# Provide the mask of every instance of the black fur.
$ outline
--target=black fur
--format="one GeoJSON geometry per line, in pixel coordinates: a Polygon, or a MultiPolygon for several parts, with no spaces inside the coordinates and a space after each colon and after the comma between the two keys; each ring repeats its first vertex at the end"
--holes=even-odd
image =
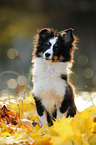
{"type": "Polygon", "coordinates": [[[39,37],[38,35],[39,39],[38,37],[38,42],[35,55],[38,57],[40,57],[40,53],[43,52],[44,48],[45,42],[47,42],[48,39],[54,37],[54,31],[49,29],[45,29],[47,28],[44,29],[39,32],[39,37]]]}
{"type": "Polygon", "coordinates": [[[52,118],[51,118],[49,113],[47,111],[47,121],[49,126],[52,126],[53,125],[52,118]]]}
{"type": "Polygon", "coordinates": [[[52,60],[54,61],[54,56],[57,56],[57,59],[62,62],[66,62],[67,60],[67,62],[72,60],[73,56],[74,49],[76,48],[73,42],[73,40],[74,42],[76,38],[73,33],[73,29],[71,28],[64,31],[58,32],[53,29],[43,28],[45,29],[42,29],[39,33],[39,35],[37,35],[37,40],[35,41],[39,40],[38,41],[35,47],[33,54],[33,56],[40,57],[41,57],[40,54],[41,53],[42,53],[46,50],[44,49],[48,49],[49,45],[48,48],[46,45],[50,37],[51,38],[58,37],[56,45],[54,45],[54,52],[52,60]],[[62,56],[62,59],[59,58],[62,56]]]}
{"type": "Polygon", "coordinates": [[[55,110],[52,115],[53,115],[53,120],[55,120],[57,116],[57,109],[55,109],[55,110]]]}
{"type": "Polygon", "coordinates": [[[61,78],[66,81],[68,81],[68,76],[63,74],[61,74],[61,78]]]}
{"type": "Polygon", "coordinates": [[[42,104],[41,100],[39,99],[33,95],[35,100],[37,112],[39,116],[42,116],[44,111],[44,106],[42,104]]]}
{"type": "Polygon", "coordinates": [[[67,116],[68,118],[69,115],[73,117],[76,113],[76,107],[74,101],[74,93],[71,85],[69,84],[68,84],[66,89],[66,93],[64,97],[64,99],[62,103],[60,108],[60,112],[63,113],[67,111],[65,110],[71,110],[73,111],[68,111],[67,116]]]}

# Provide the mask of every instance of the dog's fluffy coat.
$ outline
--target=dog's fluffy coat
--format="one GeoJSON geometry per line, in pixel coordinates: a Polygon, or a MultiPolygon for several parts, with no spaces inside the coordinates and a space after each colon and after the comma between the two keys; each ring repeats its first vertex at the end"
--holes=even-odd
{"type": "Polygon", "coordinates": [[[39,33],[35,41],[36,43],[34,49],[32,63],[33,61],[33,80],[32,78],[33,84],[33,95],[35,100],[37,111],[37,112],[42,123],[45,123],[49,125],[49,126],[53,124],[52,120],[60,118],[64,115],[66,117],[70,116],[74,116],[76,113],[76,107],[74,101],[74,92],[72,87],[68,79],[69,69],[72,63],[73,57],[73,53],[75,48],[75,44],[74,42],[76,37],[74,36],[73,31],[71,28],[64,31],[58,33],[58,32],[51,29],[43,28],[39,33]]]}

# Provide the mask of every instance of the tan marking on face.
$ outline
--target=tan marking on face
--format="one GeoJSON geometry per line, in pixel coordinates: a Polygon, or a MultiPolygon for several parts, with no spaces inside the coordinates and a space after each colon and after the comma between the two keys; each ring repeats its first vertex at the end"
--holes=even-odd
{"type": "Polygon", "coordinates": [[[54,56],[53,60],[54,58],[54,62],[56,62],[58,58],[57,56],[54,56]]]}
{"type": "Polygon", "coordinates": [[[57,47],[57,44],[55,44],[55,47],[57,47]]]}
{"type": "Polygon", "coordinates": [[[49,46],[50,45],[49,42],[45,45],[49,46]]]}
{"type": "Polygon", "coordinates": [[[62,61],[64,60],[64,57],[61,55],[59,59],[62,61]]]}

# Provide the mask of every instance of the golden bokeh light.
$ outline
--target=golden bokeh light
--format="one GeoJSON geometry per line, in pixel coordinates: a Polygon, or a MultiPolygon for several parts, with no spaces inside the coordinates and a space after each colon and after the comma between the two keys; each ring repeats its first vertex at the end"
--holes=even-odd
{"type": "Polygon", "coordinates": [[[90,68],[86,68],[83,73],[84,77],[88,79],[92,78],[94,74],[94,71],[90,68]]]}
{"type": "Polygon", "coordinates": [[[88,60],[87,56],[83,55],[81,55],[77,58],[79,59],[77,60],[79,64],[83,66],[84,64],[85,66],[88,62],[88,60]]]}
{"type": "Polygon", "coordinates": [[[26,81],[26,77],[22,75],[21,75],[17,77],[17,81],[18,85],[25,85],[27,80],[26,81]]]}
{"type": "Polygon", "coordinates": [[[15,59],[15,58],[17,55],[17,50],[13,48],[11,48],[7,51],[7,55],[9,59],[15,59]]]}
{"type": "Polygon", "coordinates": [[[10,79],[7,81],[7,85],[9,87],[7,88],[14,89],[17,87],[17,81],[14,79],[10,79]]]}

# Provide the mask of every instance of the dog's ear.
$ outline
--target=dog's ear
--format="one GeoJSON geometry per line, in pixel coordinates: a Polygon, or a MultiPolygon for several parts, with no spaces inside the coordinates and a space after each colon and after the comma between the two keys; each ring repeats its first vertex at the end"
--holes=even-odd
{"type": "Polygon", "coordinates": [[[63,31],[60,32],[59,35],[60,33],[59,38],[60,36],[62,40],[66,43],[70,43],[71,44],[74,40],[74,32],[72,31],[75,31],[71,28],[68,28],[70,29],[67,29],[63,31]]]}
{"type": "Polygon", "coordinates": [[[49,28],[44,28],[40,30],[39,31],[39,39],[41,39],[43,41],[47,40],[49,38],[54,37],[54,31],[49,28]]]}
{"type": "Polygon", "coordinates": [[[44,29],[38,30],[39,34],[39,36],[42,36],[47,34],[50,30],[51,29],[46,28],[42,28],[44,29]]]}

